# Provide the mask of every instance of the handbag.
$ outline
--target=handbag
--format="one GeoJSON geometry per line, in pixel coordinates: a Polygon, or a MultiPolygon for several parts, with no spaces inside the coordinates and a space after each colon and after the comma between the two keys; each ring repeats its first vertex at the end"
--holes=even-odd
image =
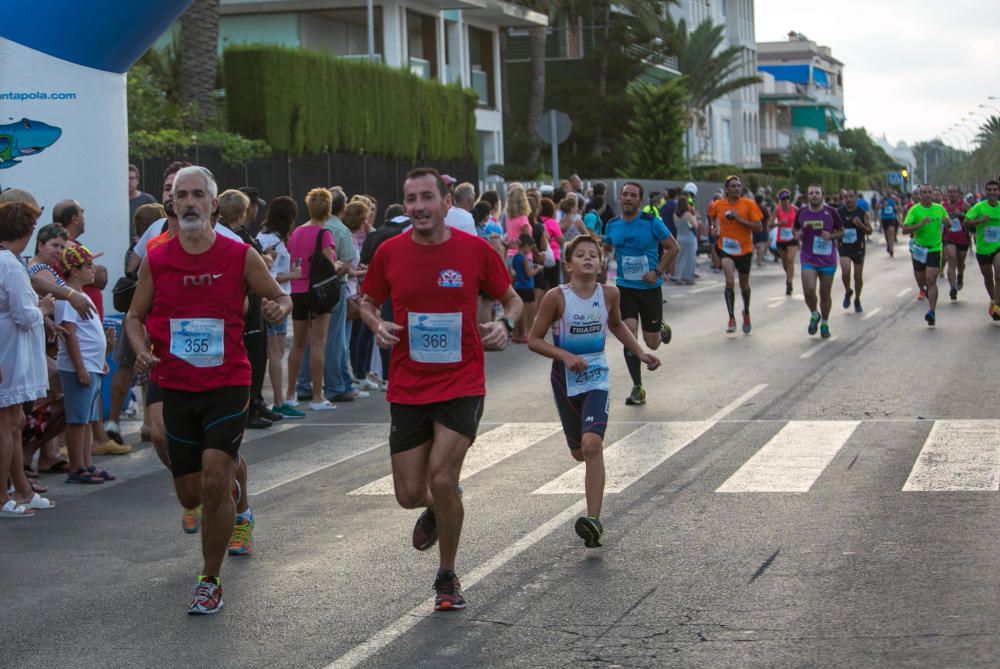
{"type": "Polygon", "coordinates": [[[138,279],[137,275],[127,273],[117,280],[112,290],[113,305],[116,310],[122,313],[127,312],[133,299],[138,279]]]}
{"type": "Polygon", "coordinates": [[[329,313],[338,302],[340,297],[341,283],[334,266],[322,252],[321,246],[323,235],[322,228],[316,237],[315,249],[310,259],[309,277],[309,307],[312,312],[318,314],[329,313]]]}

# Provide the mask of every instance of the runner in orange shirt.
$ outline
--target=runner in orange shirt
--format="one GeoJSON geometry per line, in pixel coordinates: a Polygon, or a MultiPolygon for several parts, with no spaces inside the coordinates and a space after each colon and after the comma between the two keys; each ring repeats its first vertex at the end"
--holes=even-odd
{"type": "Polygon", "coordinates": [[[727,333],[736,332],[734,277],[734,272],[738,272],[743,306],[743,332],[748,335],[751,330],[749,311],[751,292],[749,278],[753,250],[752,233],[762,229],[763,214],[753,199],[742,197],[743,187],[741,179],[736,176],[729,176],[725,182],[726,197],[713,202],[708,211],[708,216],[718,235],[717,247],[725,277],[725,299],[729,317],[727,333]]]}

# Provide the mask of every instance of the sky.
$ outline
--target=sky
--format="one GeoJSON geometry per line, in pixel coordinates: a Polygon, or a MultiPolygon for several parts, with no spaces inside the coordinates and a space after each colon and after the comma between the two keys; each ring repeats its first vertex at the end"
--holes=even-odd
{"type": "Polygon", "coordinates": [[[996,38],[1000,23],[1000,2],[993,0],[842,0],[820,4],[801,0],[755,0],[756,41],[785,41],[789,31],[796,30],[820,45],[831,47],[833,57],[844,63],[845,113],[848,127],[865,127],[873,136],[885,135],[893,145],[902,140],[910,144],[939,137],[951,146],[963,146],[953,133],[941,134],[955,123],[969,117],[967,137],[984,119],[969,115],[970,110],[987,115],[1000,113],[977,106],[984,103],[1000,109],[1000,40],[996,38]]]}

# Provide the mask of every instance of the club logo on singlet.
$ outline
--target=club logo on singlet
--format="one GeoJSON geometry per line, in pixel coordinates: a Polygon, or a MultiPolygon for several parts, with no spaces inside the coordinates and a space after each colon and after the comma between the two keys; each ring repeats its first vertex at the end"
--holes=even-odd
{"type": "Polygon", "coordinates": [[[464,284],[462,274],[455,270],[447,269],[440,272],[438,280],[438,286],[446,288],[461,288],[464,284]]]}
{"type": "Polygon", "coordinates": [[[214,279],[218,279],[222,277],[222,274],[205,273],[200,275],[185,275],[183,278],[183,287],[207,286],[211,286],[214,279]]]}

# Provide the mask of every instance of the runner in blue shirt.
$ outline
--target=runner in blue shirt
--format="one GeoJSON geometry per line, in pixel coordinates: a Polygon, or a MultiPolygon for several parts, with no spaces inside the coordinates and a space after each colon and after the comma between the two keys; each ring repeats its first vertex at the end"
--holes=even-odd
{"type": "MultiPolygon", "coordinates": [[[[627,181],[622,187],[619,198],[622,214],[608,222],[604,238],[604,249],[607,254],[613,249],[618,268],[616,282],[621,294],[621,316],[630,330],[636,337],[640,321],[646,346],[653,350],[670,341],[671,333],[663,318],[662,276],[679,252],[679,246],[661,219],[651,214],[639,213],[644,191],[642,185],[627,181]]],[[[641,379],[641,359],[630,351],[625,350],[625,360],[634,386],[626,401],[627,406],[645,404],[645,393],[641,379]]]]}

